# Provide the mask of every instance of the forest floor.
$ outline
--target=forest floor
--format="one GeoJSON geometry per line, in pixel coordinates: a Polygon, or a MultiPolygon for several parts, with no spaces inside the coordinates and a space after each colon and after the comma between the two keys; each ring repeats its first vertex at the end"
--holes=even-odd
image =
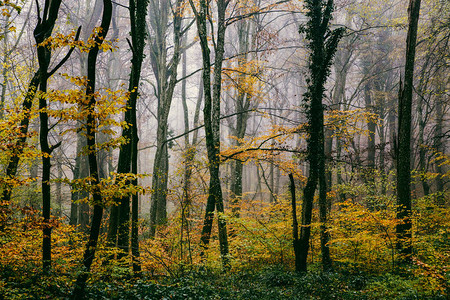
{"type": "MultiPolygon", "coordinates": [[[[420,282],[414,277],[403,277],[388,273],[381,275],[372,275],[359,272],[347,272],[343,271],[327,273],[312,271],[300,276],[291,271],[278,267],[269,267],[262,270],[224,273],[213,271],[195,271],[183,276],[162,278],[157,281],[143,276],[138,279],[125,276],[102,280],[98,278],[94,281],[90,281],[87,290],[87,299],[191,299],[241,299],[245,300],[307,299],[447,299],[449,290],[426,291],[421,289],[420,282]]],[[[20,283],[4,281],[0,293],[0,299],[68,299],[73,283],[63,284],[51,275],[47,276],[35,275],[20,283]]]]}

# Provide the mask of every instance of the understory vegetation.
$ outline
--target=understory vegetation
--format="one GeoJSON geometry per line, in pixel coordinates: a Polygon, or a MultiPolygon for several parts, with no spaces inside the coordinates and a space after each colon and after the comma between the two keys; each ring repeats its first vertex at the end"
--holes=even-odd
{"type": "MultiPolygon", "coordinates": [[[[285,194],[276,204],[255,201],[242,208],[239,218],[227,218],[230,234],[230,265],[228,271],[222,268],[218,247],[217,232],[213,232],[211,245],[203,259],[199,254],[201,250],[197,243],[201,217],[192,214],[190,220],[190,232],[181,236],[179,215],[174,214],[169,226],[160,229],[160,234],[154,239],[145,239],[140,242],[142,271],[137,274],[132,272],[130,258],[116,259],[119,251],[105,247],[105,235],[101,239],[98,260],[93,266],[86,293],[87,299],[444,299],[448,296],[450,277],[448,267],[450,259],[450,209],[433,205],[435,195],[418,199],[415,206],[414,219],[414,262],[400,273],[396,264],[395,235],[395,213],[392,197],[374,198],[378,208],[369,210],[355,201],[336,202],[332,219],[330,248],[333,261],[333,271],[322,272],[320,258],[319,223],[313,221],[309,273],[303,274],[294,273],[294,258],[291,239],[292,223],[289,201],[285,194]]],[[[0,235],[0,259],[2,263],[0,270],[0,295],[6,299],[48,299],[69,297],[76,277],[79,272],[83,246],[85,239],[84,234],[67,224],[64,219],[52,219],[54,227],[52,237],[54,265],[51,272],[43,276],[41,256],[42,223],[38,211],[28,208],[11,208],[6,212],[7,222],[0,235]]],[[[141,220],[140,229],[145,232],[145,222],[141,220]]],[[[357,200],[357,190],[352,195],[357,200]]]]}

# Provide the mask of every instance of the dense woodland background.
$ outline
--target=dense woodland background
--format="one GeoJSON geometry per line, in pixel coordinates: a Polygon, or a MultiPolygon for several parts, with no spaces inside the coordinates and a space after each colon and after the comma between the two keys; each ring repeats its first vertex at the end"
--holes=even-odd
{"type": "Polygon", "coordinates": [[[77,1],[47,0],[1,0],[0,43],[0,299],[64,298],[123,299],[418,299],[447,297],[449,292],[450,230],[449,189],[450,2],[443,0],[302,0],[212,0],[97,0],[77,1]]]}

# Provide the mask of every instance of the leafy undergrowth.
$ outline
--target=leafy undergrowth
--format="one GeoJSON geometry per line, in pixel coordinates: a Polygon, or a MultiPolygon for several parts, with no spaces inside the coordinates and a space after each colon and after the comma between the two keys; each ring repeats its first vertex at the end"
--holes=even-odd
{"type": "MultiPolygon", "coordinates": [[[[242,208],[239,219],[227,218],[230,231],[230,270],[226,273],[221,271],[221,260],[216,230],[213,231],[209,250],[201,257],[199,244],[202,218],[192,220],[189,236],[182,235],[175,215],[169,223],[175,225],[160,229],[156,239],[143,239],[140,243],[140,260],[143,274],[138,278],[133,277],[130,259],[117,260],[117,250],[106,247],[105,236],[101,236],[87,287],[87,299],[263,299],[448,299],[450,282],[450,208],[434,204],[434,198],[429,197],[417,200],[414,216],[414,250],[413,263],[403,272],[409,276],[396,276],[395,229],[395,207],[387,206],[376,209],[367,209],[356,201],[344,201],[332,215],[330,248],[335,269],[332,273],[320,272],[320,246],[319,223],[313,223],[308,267],[310,272],[301,276],[292,271],[294,260],[291,237],[292,233],[288,201],[281,201],[273,205],[249,205],[242,208]]],[[[29,208],[13,207],[3,212],[0,233],[0,299],[65,299],[69,297],[80,268],[86,237],[78,228],[68,225],[64,219],[52,219],[52,272],[42,276],[42,221],[39,212],[29,208]]],[[[147,232],[146,226],[142,224],[142,232],[147,232]]]]}
{"type": "MultiPolygon", "coordinates": [[[[301,276],[277,266],[255,271],[249,270],[226,274],[218,271],[210,270],[198,270],[176,278],[164,278],[157,281],[142,276],[138,279],[124,278],[114,278],[114,280],[98,280],[90,282],[87,291],[87,299],[248,299],[269,300],[282,299],[446,299],[447,291],[433,291],[421,289],[420,282],[414,278],[402,277],[388,273],[381,276],[375,276],[358,272],[349,273],[344,271],[327,273],[313,271],[301,276]]],[[[56,274],[46,276],[36,275],[19,283],[2,281],[0,289],[0,299],[64,299],[69,297],[72,286],[71,281],[61,281],[56,274]]]]}

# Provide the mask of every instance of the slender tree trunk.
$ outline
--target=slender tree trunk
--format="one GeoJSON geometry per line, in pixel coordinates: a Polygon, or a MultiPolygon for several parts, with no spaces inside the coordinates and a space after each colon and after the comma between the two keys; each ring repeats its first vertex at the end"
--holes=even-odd
{"type": "MultiPolygon", "coordinates": [[[[20,123],[20,133],[21,135],[16,142],[14,146],[10,148],[12,151],[8,160],[7,164],[5,178],[12,178],[16,175],[20,159],[26,145],[26,139],[28,135],[28,131],[31,114],[31,109],[36,92],[39,85],[40,79],[40,71],[37,71],[32,78],[29,84],[24,100],[22,104],[22,111],[24,116],[20,123]]],[[[2,203],[9,203],[12,193],[13,185],[7,183],[3,189],[2,198],[2,203]]]]}
{"type": "MultiPolygon", "coordinates": [[[[82,190],[79,194],[79,199],[86,199],[80,203],[78,207],[78,220],[80,227],[80,231],[85,233],[89,233],[89,227],[90,209],[89,204],[87,200],[89,196],[88,190],[82,190]]],[[[80,158],[80,174],[79,178],[81,179],[89,177],[89,165],[87,157],[83,154],[80,158]]],[[[86,136],[79,136],[83,141],[83,147],[87,146],[86,136]]]]}
{"type": "MultiPolygon", "coordinates": [[[[185,135],[185,156],[184,163],[185,167],[184,174],[183,197],[181,205],[181,216],[182,220],[181,229],[181,247],[180,254],[182,260],[183,258],[183,233],[185,230],[186,234],[187,244],[189,256],[189,261],[192,265],[192,259],[190,243],[190,224],[188,220],[190,215],[191,197],[190,191],[191,187],[191,179],[194,166],[193,164],[195,156],[198,137],[198,131],[195,131],[193,135],[192,142],[190,143],[188,134],[185,135]]],[[[183,79],[182,86],[182,100],[184,115],[185,132],[189,132],[189,113],[187,104],[186,89],[186,81],[183,79]]],[[[199,118],[203,92],[203,86],[200,82],[193,123],[194,128],[198,127],[199,118]]],[[[187,58],[186,51],[183,52],[183,73],[182,77],[185,78],[187,74],[187,58]]]]}
{"type": "MultiPolygon", "coordinates": [[[[375,199],[376,194],[375,185],[375,156],[376,152],[375,143],[375,137],[376,123],[370,118],[367,123],[368,134],[367,147],[367,157],[366,168],[362,170],[364,175],[364,180],[367,186],[368,186],[367,199],[366,199],[369,209],[374,209],[376,204],[375,199]]],[[[364,92],[365,106],[366,110],[370,113],[375,113],[375,102],[373,95],[378,91],[374,91],[374,84],[370,80],[366,84],[364,88],[364,92]]],[[[371,76],[368,73],[367,76],[371,76]]]]}
{"type": "MultiPolygon", "coordinates": [[[[139,244],[138,226],[139,212],[139,193],[132,194],[132,205],[131,228],[131,247],[133,267],[133,272],[138,275],[141,271],[141,266],[139,258],[140,257],[139,244]]],[[[132,118],[133,131],[132,133],[131,170],[132,174],[138,174],[138,140],[139,142],[137,126],[136,110],[134,108],[132,118]]],[[[136,186],[138,185],[138,180],[136,179],[131,183],[136,186]]],[[[145,14],[143,17],[145,18],[145,14]]]]}
{"type": "MultiPolygon", "coordinates": [[[[136,108],[143,57],[143,53],[145,44],[146,31],[145,31],[148,0],[129,0],[129,7],[131,26],[131,42],[130,42],[132,54],[130,78],[128,90],[129,92],[129,97],[127,101],[127,109],[125,112],[125,122],[129,125],[122,130],[122,136],[128,141],[120,148],[117,172],[123,174],[130,173],[137,174],[137,152],[138,138],[136,114],[136,108]],[[137,7],[143,8],[137,11],[137,7]]],[[[138,262],[139,253],[138,234],[138,208],[139,200],[137,194],[132,196],[131,209],[132,216],[130,225],[130,194],[114,200],[120,205],[112,207],[110,217],[107,237],[108,245],[111,247],[117,243],[118,247],[122,250],[119,257],[129,254],[130,232],[131,226],[132,242],[133,268],[135,272],[140,272],[140,266],[138,262]]],[[[137,184],[137,180],[130,180],[127,184],[137,184]]]]}
{"type": "MultiPolygon", "coordinates": [[[[445,115],[443,107],[442,95],[440,94],[438,99],[436,99],[436,127],[434,137],[434,148],[439,152],[444,152],[445,148],[444,147],[445,143],[443,139],[444,137],[443,129],[444,123],[444,117],[445,115]]],[[[445,193],[445,187],[443,177],[445,173],[443,166],[437,160],[435,164],[436,171],[438,175],[436,178],[436,191],[438,194],[437,201],[437,205],[444,207],[446,203],[445,193]]]]}
{"type": "Polygon", "coordinates": [[[418,23],[419,17],[421,0],[410,0],[408,9],[409,15],[409,22],[406,46],[406,56],[404,86],[401,85],[399,93],[399,115],[398,138],[397,165],[397,219],[400,220],[396,227],[397,241],[397,249],[401,255],[400,262],[406,263],[411,261],[412,247],[412,239],[411,200],[410,188],[411,182],[411,117],[413,90],[414,69],[418,23]]]}
{"type": "MultiPolygon", "coordinates": [[[[237,114],[236,118],[235,135],[237,139],[236,146],[241,146],[241,141],[245,136],[247,128],[247,123],[249,115],[248,111],[250,106],[252,97],[251,92],[243,88],[245,79],[250,74],[239,74],[236,88],[237,92],[236,101],[235,105],[237,114]]],[[[238,70],[245,70],[248,60],[250,45],[249,39],[253,36],[251,23],[248,19],[239,20],[238,27],[238,39],[239,49],[238,49],[240,57],[238,60],[238,70]]],[[[231,195],[232,197],[232,212],[235,217],[239,217],[239,205],[242,200],[243,186],[242,177],[244,165],[242,161],[236,160],[232,169],[231,195]]]]}
{"type": "MultiPolygon", "coordinates": [[[[130,0],[130,6],[129,4],[132,33],[133,58],[132,63],[132,71],[130,75],[130,85],[131,121],[132,130],[131,134],[131,173],[138,175],[138,145],[139,139],[138,134],[137,113],[136,104],[143,60],[144,56],[143,52],[145,47],[145,34],[148,0],[130,0]]],[[[132,197],[131,235],[131,247],[133,272],[138,275],[141,271],[139,244],[138,228],[139,208],[139,196],[136,192],[132,197]]],[[[138,185],[138,180],[136,178],[131,184],[138,185]]]]}
{"type": "MultiPolygon", "coordinates": [[[[87,213],[85,207],[88,204],[84,203],[77,203],[77,201],[82,199],[87,196],[85,191],[79,191],[72,189],[71,196],[71,205],[70,220],[69,225],[80,225],[80,227],[84,227],[82,231],[86,231],[88,220],[87,216],[89,213],[89,207],[87,207],[87,213]]],[[[86,138],[78,132],[77,137],[77,143],[75,163],[73,171],[73,180],[77,180],[88,177],[87,162],[86,157],[80,154],[82,150],[86,145],[86,138]]],[[[79,123],[80,127],[82,125],[79,123]]]]}
{"type": "Polygon", "coordinates": [[[49,76],[48,71],[51,55],[50,47],[42,46],[41,43],[51,36],[57,17],[61,0],[50,2],[46,0],[42,18],[38,6],[38,22],[34,31],[34,36],[37,46],[37,53],[39,65],[39,108],[40,124],[39,137],[42,154],[42,200],[43,206],[42,210],[43,218],[43,243],[42,248],[43,268],[44,272],[49,272],[51,265],[51,235],[52,227],[50,224],[50,213],[51,195],[50,186],[51,154],[54,148],[49,145],[48,139],[49,129],[48,125],[47,100],[46,96],[47,90],[47,83],[49,76]]]}
{"type": "Polygon", "coordinates": [[[290,186],[291,200],[292,202],[291,207],[292,205],[293,229],[293,245],[295,257],[295,268],[297,272],[299,270],[301,266],[300,262],[299,245],[298,225],[297,214],[296,202],[295,189],[295,183],[294,178],[292,174],[289,174],[290,186]]]}
{"type": "MultiPolygon", "coordinates": [[[[133,272],[138,275],[141,271],[141,264],[139,258],[140,257],[138,228],[139,222],[139,193],[132,194],[132,206],[131,229],[131,247],[133,266],[133,272]]],[[[131,172],[134,174],[138,174],[138,135],[137,128],[134,126],[133,131],[132,159],[131,172]]],[[[139,180],[135,179],[132,184],[137,186],[139,180]]],[[[134,124],[137,124],[136,120],[136,116],[134,114],[134,124]]]]}
{"type": "Polygon", "coordinates": [[[156,231],[156,226],[167,223],[167,210],[166,212],[169,174],[168,153],[168,146],[166,142],[168,133],[168,119],[173,97],[174,88],[177,82],[177,70],[181,55],[180,47],[181,41],[182,0],[177,0],[173,16],[173,25],[174,47],[172,59],[168,65],[167,60],[167,50],[166,39],[168,24],[169,4],[164,1],[157,3],[157,1],[150,1],[150,5],[152,9],[152,17],[150,22],[155,33],[154,41],[151,48],[151,57],[152,67],[156,76],[157,84],[158,111],[157,118],[158,123],[157,134],[157,148],[155,156],[153,172],[152,185],[153,192],[151,200],[150,223],[150,236],[154,238],[156,231]]]}
{"type": "Polygon", "coordinates": [[[96,44],[89,50],[88,57],[87,85],[86,90],[87,106],[86,129],[89,167],[92,189],[92,194],[94,206],[89,238],[86,247],[83,258],[83,270],[77,277],[72,295],[72,299],[84,299],[84,292],[86,284],[90,271],[91,266],[94,259],[98,241],[103,213],[103,200],[98,186],[99,182],[96,148],[96,128],[97,123],[94,112],[96,104],[95,93],[96,65],[99,48],[107,34],[109,29],[112,15],[112,4],[111,0],[103,0],[103,13],[100,28],[102,29],[95,38],[96,44]]]}
{"type": "Polygon", "coordinates": [[[224,0],[217,0],[217,35],[215,43],[215,58],[213,78],[213,87],[211,92],[211,70],[210,51],[207,30],[207,24],[209,16],[209,2],[202,0],[200,2],[200,9],[198,12],[191,0],[191,8],[194,10],[202,52],[203,64],[204,107],[203,111],[205,127],[207,152],[208,156],[210,176],[209,191],[201,237],[201,241],[204,248],[208,247],[210,239],[215,207],[219,213],[218,220],[220,249],[223,265],[228,267],[228,239],[227,234],[226,221],[223,216],[224,210],[222,192],[219,175],[220,131],[220,105],[221,79],[222,66],[224,54],[225,34],[226,29],[225,18],[225,13],[229,2],[224,0]]]}
{"type": "Polygon", "coordinates": [[[338,42],[342,35],[343,29],[337,29],[330,32],[329,25],[333,8],[333,1],[316,1],[310,0],[305,2],[305,6],[307,10],[308,24],[299,31],[304,32],[309,42],[308,46],[311,51],[309,63],[310,80],[305,98],[308,104],[308,148],[309,174],[303,197],[302,218],[302,225],[300,235],[299,263],[298,272],[305,272],[307,269],[307,259],[311,229],[311,222],[314,197],[318,182],[320,183],[319,198],[319,212],[321,223],[321,237],[322,259],[323,270],[327,270],[331,268],[331,261],[327,244],[329,237],[326,229],[327,223],[327,209],[326,186],[324,140],[324,114],[322,100],[324,92],[324,86],[329,73],[331,62],[335,54],[338,42]]]}
{"type": "MultiPolygon", "coordinates": [[[[47,79],[43,80],[41,78],[40,91],[42,93],[39,98],[40,120],[40,131],[39,131],[41,150],[43,154],[42,161],[42,199],[43,203],[42,212],[44,221],[43,222],[43,267],[45,272],[48,272],[51,266],[51,234],[52,228],[50,224],[50,212],[51,198],[50,181],[51,163],[50,159],[51,151],[48,141],[48,115],[46,111],[47,107],[47,103],[44,92],[45,94],[47,91],[47,79]]],[[[47,68],[44,72],[41,68],[41,77],[46,76],[47,68]]]]}

